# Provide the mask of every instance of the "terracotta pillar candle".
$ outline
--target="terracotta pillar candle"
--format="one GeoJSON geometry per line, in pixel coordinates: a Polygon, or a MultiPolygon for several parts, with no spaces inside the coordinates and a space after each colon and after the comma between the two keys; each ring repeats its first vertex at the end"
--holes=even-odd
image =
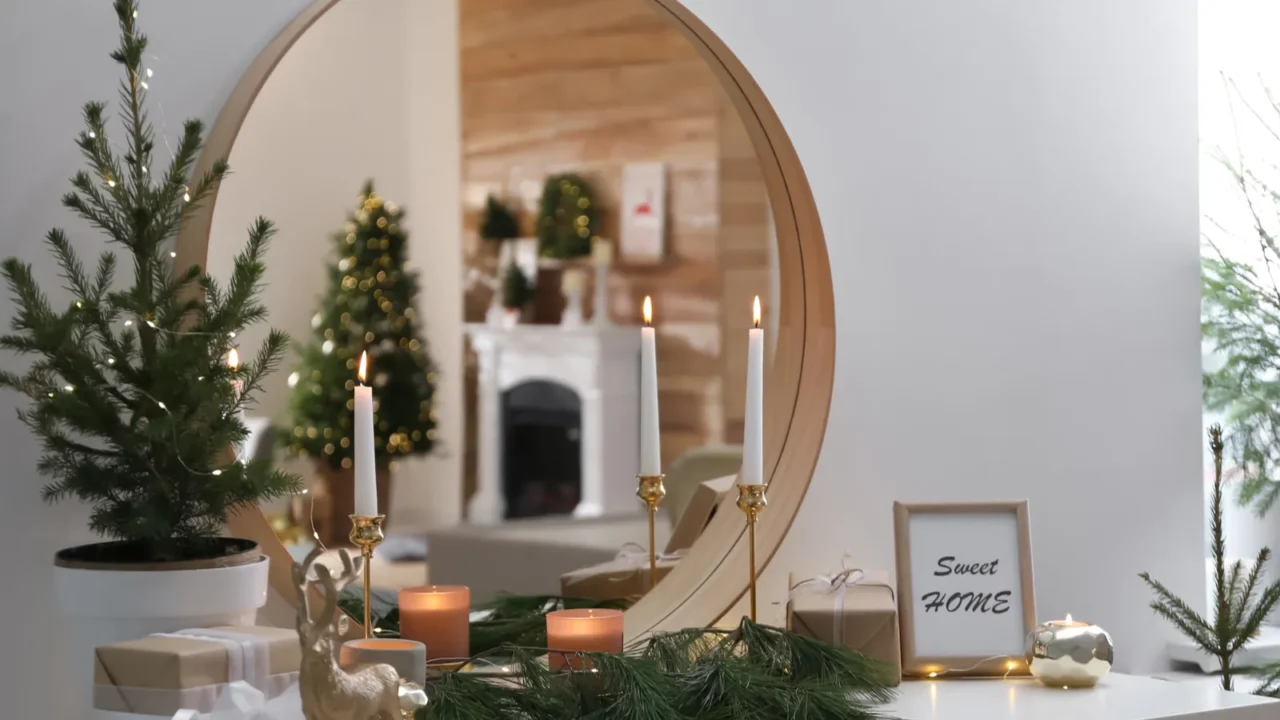
{"type": "Polygon", "coordinates": [[[571,609],[554,611],[547,614],[546,619],[549,655],[548,659],[551,669],[558,669],[570,665],[576,668],[584,666],[581,659],[558,651],[581,652],[602,652],[620,654],[623,648],[623,614],[621,610],[605,609],[571,609]]]}
{"type": "Polygon", "coordinates": [[[426,651],[423,643],[411,640],[383,638],[349,640],[341,646],[339,661],[342,668],[348,669],[361,665],[368,665],[381,663],[391,665],[403,680],[421,685],[425,682],[426,672],[426,651]]]}
{"type": "Polygon", "coordinates": [[[400,632],[403,638],[419,641],[426,645],[426,656],[429,661],[451,659],[459,661],[469,658],[469,635],[470,591],[466,586],[431,585],[401,589],[398,594],[399,606],[400,632]]]}

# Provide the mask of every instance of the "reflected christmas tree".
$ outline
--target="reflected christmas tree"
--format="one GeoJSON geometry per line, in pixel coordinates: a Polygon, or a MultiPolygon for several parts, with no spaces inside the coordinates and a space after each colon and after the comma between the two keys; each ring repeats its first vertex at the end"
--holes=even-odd
{"type": "Polygon", "coordinates": [[[380,508],[388,508],[388,464],[398,457],[430,453],[436,442],[436,415],[432,405],[437,374],[421,335],[414,304],[418,289],[417,274],[405,269],[407,236],[402,227],[403,211],[376,194],[371,181],[364,188],[342,231],[334,237],[335,262],[330,271],[328,288],[312,321],[312,336],[301,352],[301,363],[288,380],[293,387],[290,408],[293,425],[286,441],[291,451],[314,459],[329,482],[333,502],[330,527],[335,535],[342,535],[351,510],[353,393],[360,353],[367,348],[371,364],[368,382],[373,388],[380,508]]]}

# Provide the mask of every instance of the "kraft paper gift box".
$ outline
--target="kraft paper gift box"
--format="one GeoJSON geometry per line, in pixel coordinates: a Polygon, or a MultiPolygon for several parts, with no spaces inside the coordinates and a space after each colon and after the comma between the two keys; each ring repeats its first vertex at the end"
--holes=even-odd
{"type": "Polygon", "coordinates": [[[806,580],[789,576],[790,595],[787,610],[788,629],[798,634],[852,649],[885,665],[892,685],[900,684],[902,676],[901,653],[897,607],[894,592],[888,582],[887,572],[844,574],[833,577],[823,577],[806,580]]]}
{"type": "Polygon", "coordinates": [[[684,551],[691,547],[714,517],[719,507],[731,493],[736,499],[735,485],[738,477],[734,475],[702,482],[698,485],[673,529],[664,552],[673,553],[684,551]]]}
{"type": "Polygon", "coordinates": [[[280,695],[296,682],[301,661],[301,649],[296,631],[269,627],[220,627],[216,628],[184,630],[171,634],[159,634],[99,647],[95,651],[94,705],[97,710],[125,713],[124,718],[170,718],[181,709],[192,709],[208,713],[231,682],[244,681],[259,689],[269,699],[280,695]]]}
{"type": "MultiPolygon", "coordinates": [[[[610,561],[574,571],[561,575],[561,595],[565,597],[601,600],[615,600],[641,597],[651,588],[648,556],[647,551],[642,554],[625,553],[610,561]]],[[[666,554],[658,556],[657,567],[657,580],[661,581],[675,566],[681,554],[666,554]]]]}

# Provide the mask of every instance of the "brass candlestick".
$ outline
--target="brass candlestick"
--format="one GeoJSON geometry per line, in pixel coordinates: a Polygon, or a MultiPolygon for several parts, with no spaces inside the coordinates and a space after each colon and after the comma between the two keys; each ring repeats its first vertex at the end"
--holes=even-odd
{"type": "Polygon", "coordinates": [[[364,637],[367,639],[372,637],[371,608],[371,571],[373,549],[384,541],[382,526],[386,515],[379,515],[370,517],[351,515],[352,529],[349,538],[354,545],[360,548],[363,561],[364,637]]]}
{"type": "Polygon", "coordinates": [[[664,474],[655,475],[637,475],[638,485],[636,495],[646,504],[648,515],[650,576],[650,588],[654,587],[657,578],[656,565],[655,519],[657,506],[665,496],[666,492],[663,484],[664,474]]]}
{"type": "Polygon", "coordinates": [[[749,575],[750,617],[753,622],[757,622],[757,580],[755,528],[758,517],[767,505],[767,500],[765,494],[766,486],[762,484],[758,485],[751,485],[737,484],[739,494],[737,505],[746,514],[749,539],[749,556],[750,570],[749,575]]]}

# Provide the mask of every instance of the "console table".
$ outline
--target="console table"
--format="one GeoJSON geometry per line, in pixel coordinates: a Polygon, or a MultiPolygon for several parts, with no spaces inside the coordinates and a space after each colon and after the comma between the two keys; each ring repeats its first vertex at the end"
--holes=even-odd
{"type": "Polygon", "coordinates": [[[1280,720],[1280,702],[1247,694],[1225,692],[1218,689],[1129,675],[1112,673],[1092,690],[1064,690],[1046,687],[1031,678],[907,681],[902,684],[896,701],[883,709],[887,715],[905,720],[1280,720]]]}

